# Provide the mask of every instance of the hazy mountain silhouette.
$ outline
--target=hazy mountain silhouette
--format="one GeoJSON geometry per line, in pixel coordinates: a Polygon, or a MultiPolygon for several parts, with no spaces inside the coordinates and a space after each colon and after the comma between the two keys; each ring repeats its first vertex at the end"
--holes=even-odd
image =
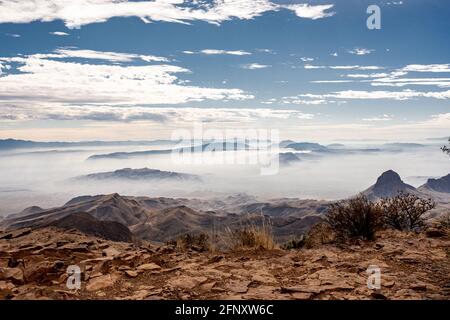
{"type": "Polygon", "coordinates": [[[432,179],[434,178],[428,179],[428,180],[424,185],[419,188],[419,190],[429,190],[437,192],[446,193],[450,193],[450,174],[449,174],[445,176],[437,179],[432,179]]]}
{"type": "Polygon", "coordinates": [[[100,181],[105,180],[161,180],[186,181],[201,181],[200,177],[196,175],[175,172],[167,171],[163,171],[155,169],[144,168],[138,169],[125,168],[109,172],[103,172],[90,174],[77,177],[73,179],[80,180],[96,180],[100,181]]]}
{"type": "Polygon", "coordinates": [[[366,190],[362,192],[365,195],[370,199],[385,198],[393,197],[397,195],[402,192],[407,193],[411,193],[418,194],[418,191],[414,187],[403,182],[399,174],[392,170],[388,170],[381,175],[377,180],[375,184],[370,187],[366,190]]]}

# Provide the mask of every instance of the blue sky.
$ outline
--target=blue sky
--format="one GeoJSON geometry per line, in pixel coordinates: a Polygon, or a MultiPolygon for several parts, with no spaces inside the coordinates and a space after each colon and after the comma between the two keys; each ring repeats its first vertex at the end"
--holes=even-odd
{"type": "Polygon", "coordinates": [[[280,129],[284,137],[315,140],[352,137],[413,139],[447,135],[450,127],[450,40],[450,2],[440,0],[367,1],[361,0],[300,1],[238,0],[205,1],[161,0],[117,3],[111,0],[84,0],[74,3],[62,0],[34,0],[22,1],[0,0],[0,136],[46,140],[114,139],[125,136],[131,139],[167,137],[171,129],[201,121],[217,127],[272,127],[280,129]],[[367,6],[376,3],[381,9],[381,30],[369,30],[366,26],[367,6]]]}

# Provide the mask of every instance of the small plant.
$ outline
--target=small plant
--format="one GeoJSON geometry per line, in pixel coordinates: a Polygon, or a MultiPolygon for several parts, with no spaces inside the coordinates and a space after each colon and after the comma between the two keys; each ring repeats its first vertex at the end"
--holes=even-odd
{"type": "Polygon", "coordinates": [[[381,207],[377,204],[368,200],[366,196],[361,195],[354,198],[336,203],[330,205],[326,213],[325,222],[335,234],[337,240],[343,240],[355,238],[360,238],[370,240],[374,240],[376,231],[382,227],[383,223],[381,207]]]}
{"type": "Polygon", "coordinates": [[[238,228],[233,230],[226,227],[224,241],[229,249],[235,250],[244,249],[260,249],[271,250],[276,248],[277,246],[273,236],[271,223],[267,221],[265,217],[261,217],[262,221],[261,223],[251,222],[238,228]]]}
{"type": "Polygon", "coordinates": [[[302,235],[297,239],[292,239],[282,245],[281,248],[285,250],[290,250],[303,248],[305,244],[305,239],[306,239],[304,235],[302,235]]]}
{"type": "Polygon", "coordinates": [[[189,250],[189,249],[200,252],[209,251],[210,246],[209,239],[209,235],[202,233],[198,234],[186,234],[181,236],[175,240],[168,241],[167,244],[172,245],[179,249],[184,250],[189,250]]]}
{"type": "Polygon", "coordinates": [[[423,199],[413,194],[401,193],[394,197],[381,200],[380,204],[382,209],[384,222],[388,227],[404,231],[418,230],[424,227],[425,223],[424,214],[435,207],[435,203],[430,199],[423,199]]]}
{"type": "Polygon", "coordinates": [[[442,216],[438,221],[438,225],[441,227],[446,228],[450,228],[450,212],[442,216]]]}
{"type": "Polygon", "coordinates": [[[308,232],[305,237],[304,244],[305,248],[309,249],[322,246],[323,244],[327,244],[332,243],[336,240],[335,238],[335,234],[328,223],[321,221],[313,226],[308,232]]]}

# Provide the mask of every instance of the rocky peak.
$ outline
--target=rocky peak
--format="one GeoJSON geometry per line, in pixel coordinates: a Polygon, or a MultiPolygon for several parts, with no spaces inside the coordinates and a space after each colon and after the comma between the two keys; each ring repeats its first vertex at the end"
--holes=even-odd
{"type": "Polygon", "coordinates": [[[393,185],[402,184],[403,182],[400,177],[399,174],[392,170],[389,170],[385,172],[377,179],[376,185],[386,186],[393,185]]]}
{"type": "Polygon", "coordinates": [[[388,170],[381,175],[377,180],[375,184],[367,190],[362,193],[365,194],[371,199],[375,198],[392,197],[396,195],[400,192],[415,193],[416,189],[414,187],[403,182],[399,174],[392,170],[388,170]]]}
{"type": "Polygon", "coordinates": [[[450,174],[447,175],[438,179],[428,179],[427,183],[424,185],[428,188],[438,192],[449,193],[450,193],[450,174]]]}

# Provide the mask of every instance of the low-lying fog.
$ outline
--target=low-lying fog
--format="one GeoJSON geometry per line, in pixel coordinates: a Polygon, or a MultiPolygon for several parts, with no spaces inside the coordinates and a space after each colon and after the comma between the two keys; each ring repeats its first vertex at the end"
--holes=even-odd
{"type": "MultiPolygon", "coordinates": [[[[290,197],[324,199],[339,199],[353,195],[369,187],[383,171],[390,169],[397,171],[407,183],[417,186],[422,184],[430,177],[439,177],[450,173],[450,160],[440,150],[438,144],[417,148],[404,148],[400,151],[364,152],[337,155],[325,153],[303,159],[288,165],[281,163],[278,173],[274,175],[261,175],[260,165],[204,164],[174,163],[170,154],[139,157],[128,159],[113,159],[85,160],[91,155],[122,151],[132,151],[173,148],[173,146],[109,147],[42,149],[21,149],[0,153],[0,215],[18,212],[32,205],[44,207],[60,206],[75,196],[90,194],[100,194],[117,192],[124,195],[207,197],[219,196],[228,193],[243,192],[263,198],[273,198],[290,197]],[[85,182],[68,180],[76,176],[99,172],[111,171],[128,167],[137,169],[145,167],[155,169],[200,175],[204,183],[186,182],[131,181],[95,181],[85,182]]],[[[357,146],[346,143],[344,148],[362,148],[357,146]]],[[[295,150],[281,150],[280,152],[295,152],[295,150]]],[[[375,148],[380,146],[363,146],[375,148]]]]}

